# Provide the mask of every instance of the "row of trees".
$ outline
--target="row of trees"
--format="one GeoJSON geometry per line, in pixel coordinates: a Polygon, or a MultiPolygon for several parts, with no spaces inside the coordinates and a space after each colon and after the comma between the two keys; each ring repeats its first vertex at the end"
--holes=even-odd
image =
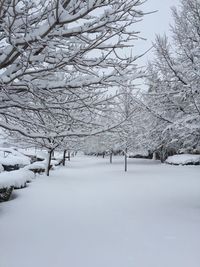
{"type": "Polygon", "coordinates": [[[174,23],[171,27],[172,35],[170,41],[167,36],[157,36],[154,45],[155,56],[153,60],[149,62],[146,74],[146,82],[148,90],[139,94],[128,87],[128,89],[122,88],[123,93],[116,101],[118,113],[117,119],[123,118],[127,121],[115,131],[110,138],[99,136],[100,141],[105,140],[104,145],[99,148],[109,151],[110,150],[134,151],[138,150],[147,152],[164,161],[168,155],[179,153],[200,153],[200,49],[200,4],[199,0],[181,0],[179,9],[173,8],[172,13],[174,19],[174,23]]]}
{"type": "Polygon", "coordinates": [[[107,109],[113,100],[113,96],[109,96],[107,90],[123,86],[133,87],[134,79],[139,76],[135,62],[137,58],[130,55],[124,56],[122,50],[133,46],[133,41],[139,36],[134,24],[141,20],[143,14],[139,6],[144,2],[140,0],[53,0],[0,0],[0,127],[4,128],[9,136],[18,142],[46,148],[50,157],[54,149],[64,149],[74,145],[80,138],[90,135],[94,135],[112,129],[122,122],[113,121],[107,109]]]}
{"type": "Polygon", "coordinates": [[[143,2],[138,0],[123,1],[109,0],[40,0],[36,1],[18,0],[1,0],[0,6],[0,124],[11,138],[18,142],[46,148],[50,156],[55,149],[64,149],[78,146],[82,148],[89,146],[90,150],[103,151],[121,150],[125,152],[137,150],[146,150],[151,154],[155,152],[160,159],[164,160],[168,154],[185,151],[192,152],[199,152],[200,128],[200,80],[199,76],[200,40],[200,4],[198,0],[182,0],[179,11],[173,7],[174,26],[172,26],[172,41],[169,43],[167,36],[162,37],[158,36],[154,44],[155,52],[155,57],[149,64],[146,74],[147,92],[140,92],[134,88],[135,79],[145,75],[139,73],[135,62],[137,58],[130,55],[125,56],[124,50],[133,46],[133,41],[139,36],[134,26],[143,16],[140,6],[143,2]],[[109,94],[110,89],[117,90],[117,94],[109,94]]]}

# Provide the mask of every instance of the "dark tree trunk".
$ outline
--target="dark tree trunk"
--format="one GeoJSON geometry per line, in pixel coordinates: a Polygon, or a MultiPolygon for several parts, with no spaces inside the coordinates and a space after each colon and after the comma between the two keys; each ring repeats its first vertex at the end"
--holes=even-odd
{"type": "Polygon", "coordinates": [[[125,154],[125,172],[127,172],[127,155],[128,149],[126,147],[125,151],[124,156],[125,154]]]}
{"type": "Polygon", "coordinates": [[[68,161],[70,161],[70,151],[68,151],[68,161]]]}
{"type": "Polygon", "coordinates": [[[102,155],[104,159],[105,156],[105,152],[104,151],[102,155]]]}
{"type": "Polygon", "coordinates": [[[161,163],[164,163],[167,157],[167,151],[165,147],[163,146],[162,145],[160,152],[160,157],[161,163]]]}
{"type": "Polygon", "coordinates": [[[110,156],[110,163],[112,163],[112,159],[113,153],[111,151],[110,156]]]}
{"type": "Polygon", "coordinates": [[[53,150],[49,150],[48,153],[48,157],[47,168],[46,173],[48,177],[49,175],[49,174],[51,166],[51,161],[53,150]]]}
{"type": "Polygon", "coordinates": [[[63,166],[65,166],[66,156],[66,152],[68,151],[64,150],[63,155],[63,162],[62,160],[63,166]]]}

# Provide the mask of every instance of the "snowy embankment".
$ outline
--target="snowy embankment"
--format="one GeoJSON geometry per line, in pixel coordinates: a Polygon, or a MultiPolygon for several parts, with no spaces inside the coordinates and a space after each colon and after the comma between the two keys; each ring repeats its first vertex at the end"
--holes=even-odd
{"type": "Polygon", "coordinates": [[[17,165],[24,166],[30,164],[30,159],[28,157],[9,155],[8,156],[4,158],[5,157],[0,157],[0,164],[3,165],[17,165]]]}
{"type": "Polygon", "coordinates": [[[0,148],[0,189],[13,187],[17,189],[20,188],[25,187],[27,182],[31,182],[32,178],[34,178],[34,174],[30,171],[22,168],[22,169],[16,170],[10,169],[13,171],[7,172],[9,171],[5,171],[6,166],[13,166],[14,168],[18,168],[23,167],[30,164],[30,158],[24,155],[15,149],[9,148],[0,148]]]}
{"type": "Polygon", "coordinates": [[[199,267],[200,257],[199,249],[200,245],[200,166],[188,166],[180,167],[162,164],[158,161],[147,160],[129,159],[128,172],[124,173],[124,163],[122,157],[113,157],[113,164],[109,164],[109,158],[102,159],[86,157],[80,158],[76,157],[66,167],[60,168],[50,173],[50,177],[40,176],[25,190],[16,191],[14,201],[3,203],[0,208],[0,254],[0,266],[5,267],[61,267],[65,266],[76,267],[199,267]]]}
{"type": "Polygon", "coordinates": [[[0,164],[5,165],[25,165],[23,166],[30,164],[30,158],[21,153],[14,149],[10,148],[0,148],[0,164]]]}
{"type": "MultiPolygon", "coordinates": [[[[41,161],[35,162],[31,164],[24,167],[24,169],[34,171],[40,170],[41,172],[45,172],[45,171],[47,167],[47,160],[45,160],[41,161]]],[[[59,163],[59,160],[51,160],[51,164],[52,168],[50,169],[54,169],[59,163]]]]}
{"type": "Polygon", "coordinates": [[[47,162],[45,161],[38,161],[40,162],[35,162],[31,164],[24,167],[25,170],[32,170],[30,171],[38,170],[45,171],[47,164],[47,162]]]}
{"type": "Polygon", "coordinates": [[[165,162],[169,164],[178,165],[200,165],[200,155],[184,154],[179,154],[181,155],[176,155],[168,157],[165,162]]]}
{"type": "Polygon", "coordinates": [[[31,182],[34,177],[34,173],[28,170],[20,169],[21,170],[17,170],[10,172],[4,172],[0,173],[0,188],[6,188],[13,187],[17,189],[20,188],[25,187],[27,182],[31,182]]]}

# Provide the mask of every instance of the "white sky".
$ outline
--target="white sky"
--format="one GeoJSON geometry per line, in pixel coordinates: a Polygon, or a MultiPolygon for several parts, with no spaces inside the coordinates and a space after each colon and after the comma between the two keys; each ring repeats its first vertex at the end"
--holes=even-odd
{"type": "MultiPolygon", "coordinates": [[[[155,13],[151,14],[144,17],[143,21],[135,25],[137,29],[142,33],[139,35],[147,39],[147,41],[138,41],[137,45],[135,46],[135,50],[133,50],[133,54],[140,54],[150,48],[152,43],[155,39],[155,35],[157,34],[170,33],[169,28],[170,30],[170,28],[169,24],[173,22],[170,8],[173,6],[178,6],[180,2],[179,0],[149,0],[142,6],[142,10],[146,12],[150,11],[154,11],[159,10],[155,13]]],[[[147,58],[151,58],[153,53],[149,52],[145,57],[139,60],[139,64],[140,64],[144,65],[147,60],[147,58]]]]}

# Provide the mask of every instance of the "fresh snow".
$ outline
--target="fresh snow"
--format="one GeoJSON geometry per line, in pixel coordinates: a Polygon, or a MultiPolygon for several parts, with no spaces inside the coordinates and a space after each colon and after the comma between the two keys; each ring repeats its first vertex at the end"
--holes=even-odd
{"type": "Polygon", "coordinates": [[[25,186],[27,182],[31,182],[34,177],[34,176],[33,172],[23,169],[19,169],[21,170],[17,170],[9,172],[4,172],[0,173],[0,188],[4,188],[8,187],[13,186],[16,188],[20,188],[25,186]]]}
{"type": "Polygon", "coordinates": [[[39,150],[34,148],[29,148],[25,149],[19,149],[17,150],[27,156],[32,157],[34,156],[41,159],[46,159],[48,157],[47,152],[43,150],[39,150]]]}
{"type": "Polygon", "coordinates": [[[47,164],[46,161],[39,161],[35,162],[31,164],[24,167],[25,170],[29,170],[42,169],[46,169],[47,164]]]}
{"type": "Polygon", "coordinates": [[[20,165],[24,166],[30,164],[30,159],[26,157],[24,157],[14,156],[10,154],[6,157],[0,157],[0,164],[5,165],[12,165],[10,166],[16,165],[20,165]]]}
{"type": "MultiPolygon", "coordinates": [[[[46,171],[47,165],[47,160],[42,160],[44,161],[37,161],[24,167],[24,169],[29,170],[41,169],[45,169],[46,171]]],[[[55,169],[55,166],[60,162],[57,160],[51,160],[51,164],[55,169]]]]}
{"type": "Polygon", "coordinates": [[[181,167],[161,164],[157,161],[134,159],[129,159],[128,173],[123,172],[124,165],[122,157],[113,157],[113,164],[109,164],[109,158],[76,157],[64,167],[51,172],[50,177],[40,176],[25,189],[15,191],[13,200],[0,204],[0,266],[5,267],[115,267],[199,267],[200,259],[199,249],[200,245],[200,166],[185,166],[181,167]]]}
{"type": "Polygon", "coordinates": [[[178,165],[182,165],[193,164],[200,163],[200,155],[184,154],[179,154],[181,155],[176,155],[168,157],[166,161],[164,162],[171,164],[178,165]]]}
{"type": "Polygon", "coordinates": [[[20,165],[24,166],[30,164],[30,158],[26,156],[14,149],[10,148],[0,148],[0,164],[5,165],[12,165],[10,166],[16,165],[20,165]]]}

